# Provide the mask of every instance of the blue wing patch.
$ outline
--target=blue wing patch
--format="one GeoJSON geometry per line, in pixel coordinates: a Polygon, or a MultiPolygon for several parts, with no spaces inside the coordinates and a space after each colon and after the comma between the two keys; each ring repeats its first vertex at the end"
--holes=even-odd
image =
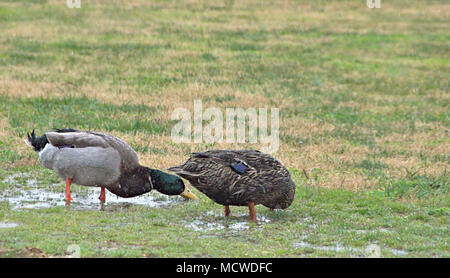
{"type": "Polygon", "coordinates": [[[235,163],[237,164],[233,164],[229,166],[236,172],[240,174],[244,174],[248,167],[245,164],[241,163],[235,163]]]}

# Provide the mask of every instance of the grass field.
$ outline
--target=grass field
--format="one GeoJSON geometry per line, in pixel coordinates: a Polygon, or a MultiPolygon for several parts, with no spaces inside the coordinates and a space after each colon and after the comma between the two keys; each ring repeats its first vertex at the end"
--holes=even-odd
{"type": "MultiPolygon", "coordinates": [[[[65,0],[6,1],[0,3],[0,257],[67,256],[68,245],[77,244],[83,257],[364,257],[369,244],[379,245],[382,257],[450,257],[450,183],[448,171],[450,150],[449,77],[450,41],[449,24],[450,6],[447,1],[381,1],[381,8],[369,9],[365,1],[259,1],[255,0],[123,1],[81,1],[81,8],[68,9],[65,0]],[[195,99],[201,99],[204,107],[276,107],[280,109],[280,149],[274,156],[289,168],[297,185],[295,201],[286,211],[272,211],[259,205],[256,210],[261,221],[257,224],[246,222],[247,208],[232,208],[233,217],[225,220],[222,208],[194,189],[201,200],[186,202],[177,197],[168,200],[156,193],[146,196],[164,205],[149,206],[123,202],[107,203],[104,211],[75,202],[71,211],[60,205],[37,208],[17,208],[8,198],[38,189],[57,193],[64,198],[64,185],[54,173],[43,168],[34,152],[22,142],[26,132],[35,129],[39,134],[55,127],[70,127],[108,132],[125,140],[138,151],[142,165],[165,169],[186,159],[190,152],[215,148],[260,148],[254,144],[175,144],[171,139],[171,111],[178,107],[192,108],[195,99]]],[[[99,193],[74,185],[72,191],[82,199],[99,193]]],[[[36,203],[23,197],[23,202],[36,203]]]]}

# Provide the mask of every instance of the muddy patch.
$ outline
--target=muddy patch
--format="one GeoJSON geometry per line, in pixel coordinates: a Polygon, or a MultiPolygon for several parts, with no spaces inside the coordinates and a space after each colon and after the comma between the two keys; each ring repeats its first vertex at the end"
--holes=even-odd
{"type": "MultiPolygon", "coordinates": [[[[28,173],[20,174],[16,173],[5,178],[2,182],[15,186],[2,192],[0,197],[0,201],[7,201],[12,209],[37,209],[61,206],[65,206],[65,195],[63,183],[53,184],[40,184],[38,180],[29,178],[28,173]]],[[[107,191],[105,208],[106,210],[113,209],[113,210],[124,209],[134,205],[139,205],[151,207],[168,207],[185,201],[181,196],[166,196],[154,191],[143,195],[131,198],[121,198],[107,191]]],[[[79,210],[89,209],[98,210],[100,206],[100,202],[98,198],[100,192],[100,188],[90,187],[86,187],[75,185],[72,188],[71,196],[73,200],[71,203],[71,209],[79,210]]]]}

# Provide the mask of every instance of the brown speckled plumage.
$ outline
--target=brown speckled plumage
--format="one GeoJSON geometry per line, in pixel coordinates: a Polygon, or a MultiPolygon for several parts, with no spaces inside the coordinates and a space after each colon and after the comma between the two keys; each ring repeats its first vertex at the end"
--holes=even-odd
{"type": "Polygon", "coordinates": [[[258,151],[250,150],[214,150],[198,153],[193,153],[191,158],[181,165],[173,167],[169,169],[187,180],[200,191],[216,202],[222,205],[246,206],[251,203],[260,204],[273,209],[279,208],[284,209],[290,206],[294,198],[295,190],[295,185],[291,178],[287,169],[279,162],[271,156],[258,151]],[[241,173],[234,170],[231,166],[237,164],[244,164],[245,172],[241,173]]]}

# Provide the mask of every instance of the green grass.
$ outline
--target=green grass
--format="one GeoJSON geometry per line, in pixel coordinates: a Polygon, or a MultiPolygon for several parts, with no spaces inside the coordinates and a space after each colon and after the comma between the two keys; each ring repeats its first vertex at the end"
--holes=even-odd
{"type": "Polygon", "coordinates": [[[441,175],[436,177],[432,177],[420,175],[416,173],[409,173],[405,178],[395,179],[388,179],[385,184],[386,184],[385,191],[387,196],[400,197],[411,195],[417,196],[419,198],[425,198],[431,195],[448,195],[450,188],[450,180],[447,173],[445,172],[441,175]]]}
{"type": "Polygon", "coordinates": [[[17,100],[9,98],[0,97],[2,110],[8,117],[10,124],[15,130],[20,137],[34,128],[42,130],[48,130],[54,128],[60,128],[64,126],[76,127],[86,129],[93,129],[100,128],[109,131],[118,131],[131,133],[142,130],[149,134],[169,133],[170,127],[169,122],[158,122],[150,118],[164,109],[164,107],[159,105],[155,106],[125,104],[120,106],[96,101],[85,97],[69,97],[61,99],[35,98],[30,98],[21,100],[17,100]],[[39,106],[39,111],[34,108],[39,106]],[[39,123],[45,124],[42,127],[39,123]]]}
{"type": "MultiPolygon", "coordinates": [[[[48,256],[64,256],[69,244],[78,244],[84,257],[279,257],[364,256],[367,245],[377,244],[385,257],[449,257],[449,147],[449,40],[446,1],[383,1],[381,9],[368,9],[363,1],[213,1],[82,1],[80,9],[68,9],[63,1],[9,1],[0,3],[0,198],[16,192],[28,192],[36,187],[63,193],[64,187],[57,176],[40,165],[36,154],[21,143],[26,133],[35,128],[38,134],[50,129],[69,127],[110,132],[126,139],[148,166],[164,169],[180,162],[192,151],[229,147],[225,144],[174,144],[169,136],[172,127],[171,112],[178,107],[191,108],[194,99],[201,99],[204,107],[217,107],[223,111],[228,107],[278,107],[280,111],[280,149],[274,156],[289,168],[297,185],[296,200],[286,211],[273,211],[257,207],[258,214],[271,221],[258,224],[246,223],[246,208],[231,208],[237,216],[224,220],[221,207],[199,193],[201,201],[176,203],[170,207],[123,206],[107,205],[105,212],[94,209],[70,210],[58,206],[44,209],[14,209],[7,201],[0,201],[0,222],[17,222],[16,228],[0,228],[0,257],[32,256],[26,248],[37,248],[48,256]],[[191,221],[205,229],[197,231],[189,226],[191,221]],[[6,182],[13,175],[17,178],[12,182],[6,182]],[[35,179],[38,185],[27,184],[35,179]]],[[[73,186],[73,191],[88,194],[85,188],[73,186]]],[[[258,149],[256,145],[239,146],[258,149]]]]}
{"type": "MultiPolygon", "coordinates": [[[[407,256],[448,256],[448,208],[440,197],[434,197],[432,203],[415,203],[399,202],[384,196],[377,191],[354,192],[346,190],[326,190],[309,186],[303,183],[301,177],[295,177],[298,184],[296,198],[290,209],[283,211],[270,211],[265,208],[258,208],[258,212],[271,222],[258,224],[248,223],[248,228],[243,230],[233,229],[233,224],[246,222],[246,208],[232,208],[232,212],[242,216],[234,216],[228,220],[221,216],[222,208],[203,196],[199,202],[181,203],[171,207],[155,209],[142,206],[132,206],[125,209],[106,209],[106,211],[78,210],[67,210],[63,207],[10,211],[6,202],[1,203],[2,212],[8,221],[20,224],[17,228],[1,230],[3,248],[11,248],[3,256],[14,256],[20,253],[20,249],[31,246],[41,249],[47,254],[55,256],[62,256],[70,244],[78,244],[82,251],[82,256],[140,256],[162,257],[199,256],[220,257],[225,256],[236,257],[255,256],[259,257],[334,256],[365,256],[365,249],[370,242],[380,246],[383,256],[389,257],[398,255],[395,250],[407,252],[407,256]],[[317,247],[331,247],[331,250],[323,250],[310,247],[295,247],[298,242],[305,242],[317,247]],[[226,227],[211,230],[207,230],[206,223],[216,223],[226,227]],[[188,223],[197,222],[205,231],[197,231],[190,228],[188,223]],[[350,250],[338,251],[332,250],[337,245],[347,247],[350,250]],[[211,211],[215,214],[204,214],[211,211]]],[[[43,184],[57,181],[51,173],[51,179],[47,176],[39,176],[38,181],[43,184]]],[[[64,189],[61,185],[61,196],[64,189]]]]}

